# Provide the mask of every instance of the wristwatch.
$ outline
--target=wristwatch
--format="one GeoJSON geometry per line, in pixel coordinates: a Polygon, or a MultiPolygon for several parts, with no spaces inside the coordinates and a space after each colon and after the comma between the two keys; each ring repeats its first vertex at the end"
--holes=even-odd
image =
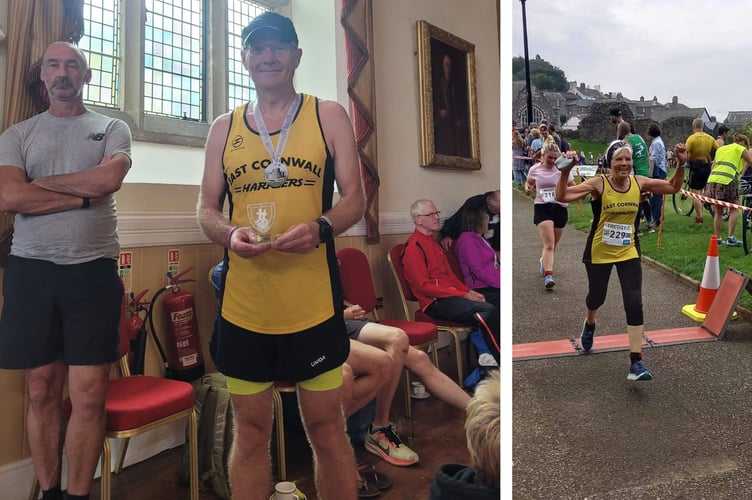
{"type": "Polygon", "coordinates": [[[319,237],[321,242],[325,242],[329,241],[333,239],[333,226],[331,220],[326,216],[322,216],[315,220],[319,226],[319,237]]]}

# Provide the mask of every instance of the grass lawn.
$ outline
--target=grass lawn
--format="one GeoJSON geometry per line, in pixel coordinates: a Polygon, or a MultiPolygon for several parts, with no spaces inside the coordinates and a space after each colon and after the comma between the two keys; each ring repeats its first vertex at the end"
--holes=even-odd
{"type": "Polygon", "coordinates": [[[596,142],[589,142],[573,139],[568,141],[572,150],[580,151],[584,151],[588,162],[589,162],[589,155],[592,154],[595,162],[596,162],[599,155],[605,153],[606,148],[607,144],[596,142]]]}

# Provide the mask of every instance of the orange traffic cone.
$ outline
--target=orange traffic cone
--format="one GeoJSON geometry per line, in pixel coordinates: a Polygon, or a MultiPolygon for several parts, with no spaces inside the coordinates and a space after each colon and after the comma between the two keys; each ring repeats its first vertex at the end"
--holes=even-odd
{"type": "Polygon", "coordinates": [[[697,303],[686,305],[681,309],[683,313],[695,321],[700,322],[704,320],[707,313],[720,286],[720,273],[718,251],[718,244],[716,236],[711,236],[707,254],[703,276],[698,296],[697,303]]]}

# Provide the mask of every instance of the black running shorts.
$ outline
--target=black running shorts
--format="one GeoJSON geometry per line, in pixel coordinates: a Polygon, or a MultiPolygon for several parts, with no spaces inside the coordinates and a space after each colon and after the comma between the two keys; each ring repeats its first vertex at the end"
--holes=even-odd
{"type": "Polygon", "coordinates": [[[118,272],[116,260],[104,258],[81,264],[61,265],[42,260],[22,258],[10,255],[5,271],[3,287],[4,301],[0,324],[0,369],[26,369],[42,366],[62,359],[67,365],[94,365],[114,362],[119,359],[119,326],[123,288],[118,272]]]}
{"type": "Polygon", "coordinates": [[[285,381],[295,383],[312,379],[343,364],[348,357],[350,345],[342,314],[337,314],[315,327],[291,334],[264,334],[245,330],[221,318],[217,329],[215,351],[215,365],[225,375],[239,379],[255,382],[285,381]]]}

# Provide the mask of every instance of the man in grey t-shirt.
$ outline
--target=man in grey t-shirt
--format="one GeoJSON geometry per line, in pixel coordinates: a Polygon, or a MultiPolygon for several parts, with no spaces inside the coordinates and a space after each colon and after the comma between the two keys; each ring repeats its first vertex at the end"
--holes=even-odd
{"type": "Polygon", "coordinates": [[[55,42],[44,51],[40,75],[49,95],[49,110],[8,128],[0,137],[0,210],[15,214],[13,241],[4,276],[4,301],[0,325],[0,369],[24,369],[30,401],[26,425],[30,449],[44,499],[62,499],[60,469],[60,436],[64,436],[68,462],[67,499],[87,498],[105,433],[105,403],[110,364],[119,358],[118,332],[123,291],[117,270],[118,245],[114,196],[130,167],[131,134],[124,122],[86,110],[82,98],[83,87],[92,77],[82,52],[67,42],[55,42]],[[72,409],[67,429],[63,429],[63,388],[67,377],[72,409]]]}

